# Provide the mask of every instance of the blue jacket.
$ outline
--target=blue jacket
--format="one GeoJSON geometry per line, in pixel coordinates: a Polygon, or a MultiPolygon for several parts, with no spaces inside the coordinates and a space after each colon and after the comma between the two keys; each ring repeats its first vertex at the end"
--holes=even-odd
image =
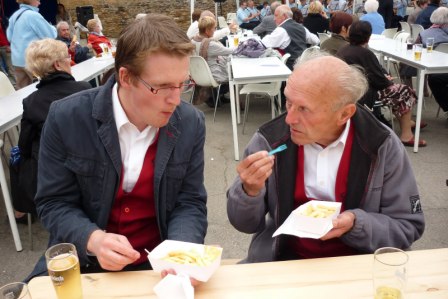
{"type": "Polygon", "coordinates": [[[421,11],[421,12],[417,17],[415,24],[419,24],[423,26],[424,28],[425,29],[429,29],[427,28],[431,27],[432,23],[430,20],[432,13],[440,6],[432,3],[430,3],[426,8],[421,11]]]}
{"type": "Polygon", "coordinates": [[[9,26],[7,30],[7,36],[11,46],[11,60],[13,65],[19,67],[25,67],[25,50],[32,41],[47,38],[56,38],[57,34],[56,28],[49,24],[38,11],[40,10],[36,7],[24,4],[20,4],[20,8],[12,15],[9,21],[9,26]],[[16,20],[20,13],[21,15],[16,23],[16,20]]]}
{"type": "MultiPolygon", "coordinates": [[[[98,229],[105,230],[107,225],[110,212],[119,186],[122,164],[118,134],[113,114],[112,89],[115,79],[111,78],[104,86],[75,94],[52,104],[42,134],[39,158],[37,194],[35,200],[38,214],[43,224],[50,233],[49,245],[64,242],[76,244],[81,267],[91,264],[93,260],[87,256],[87,242],[91,233],[98,229]]],[[[182,102],[177,108],[166,126],[159,129],[159,133],[154,173],[154,194],[156,214],[161,240],[167,239],[203,243],[207,228],[206,190],[203,183],[205,130],[204,115],[189,104],[182,102]]],[[[45,260],[42,258],[29,278],[46,273],[45,260]]]]}
{"type": "Polygon", "coordinates": [[[381,34],[385,29],[385,22],[382,16],[377,12],[373,12],[365,14],[364,15],[360,17],[360,20],[369,22],[371,24],[372,28],[372,34],[381,34]]]}

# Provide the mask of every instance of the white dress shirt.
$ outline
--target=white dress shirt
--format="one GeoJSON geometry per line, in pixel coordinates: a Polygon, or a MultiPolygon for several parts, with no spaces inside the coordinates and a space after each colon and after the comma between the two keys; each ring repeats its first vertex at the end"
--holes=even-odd
{"type": "Polygon", "coordinates": [[[158,128],[147,126],[141,133],[136,126],[130,122],[126,114],[121,105],[117,91],[117,84],[115,84],[113,88],[112,95],[113,111],[118,133],[121,153],[123,177],[123,185],[122,187],[125,192],[131,192],[135,185],[139,177],[143,164],[146,153],[149,147],[155,140],[158,128]]]}
{"type": "MultiPolygon", "coordinates": [[[[279,25],[276,28],[271,34],[267,35],[262,39],[262,43],[269,48],[277,48],[284,49],[290,45],[291,39],[285,29],[280,26],[289,19],[287,19],[279,25]]],[[[306,34],[306,44],[317,45],[319,44],[319,37],[312,33],[305,27],[304,27],[306,34]]]]}
{"type": "Polygon", "coordinates": [[[337,174],[342,155],[345,147],[350,126],[350,119],[346,124],[345,128],[339,138],[325,148],[315,143],[304,145],[304,178],[306,197],[327,201],[335,201],[335,187],[337,174]]]}

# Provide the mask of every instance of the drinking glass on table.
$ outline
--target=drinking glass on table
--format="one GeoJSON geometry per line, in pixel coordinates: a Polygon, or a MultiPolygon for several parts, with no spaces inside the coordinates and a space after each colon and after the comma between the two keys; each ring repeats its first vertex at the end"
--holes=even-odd
{"type": "Polygon", "coordinates": [[[423,45],[421,44],[414,44],[413,46],[414,60],[416,61],[420,61],[422,57],[422,55],[423,45]]]}
{"type": "Polygon", "coordinates": [[[58,299],[83,299],[82,295],[81,280],[79,260],[77,254],[76,248],[73,244],[67,243],[62,243],[50,247],[45,253],[48,272],[56,292],[58,299]]]}
{"type": "Polygon", "coordinates": [[[32,298],[28,289],[27,284],[20,282],[14,282],[6,285],[0,288],[0,299],[32,299],[32,298]]]}
{"type": "Polygon", "coordinates": [[[433,51],[434,42],[434,38],[432,37],[428,37],[430,38],[427,38],[426,44],[427,52],[430,53],[433,51]]]}
{"type": "Polygon", "coordinates": [[[373,281],[375,295],[373,299],[403,299],[406,283],[406,268],[408,260],[408,256],[407,253],[398,248],[388,247],[376,249],[374,256],[373,281]]]}
{"type": "Polygon", "coordinates": [[[406,41],[407,46],[407,50],[411,50],[413,49],[414,39],[412,37],[408,37],[406,41]]]}

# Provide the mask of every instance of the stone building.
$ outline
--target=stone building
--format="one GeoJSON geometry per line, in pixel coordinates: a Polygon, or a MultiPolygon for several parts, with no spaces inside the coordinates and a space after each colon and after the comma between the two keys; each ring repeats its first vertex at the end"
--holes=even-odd
{"type": "MultiPolygon", "coordinates": [[[[138,13],[159,13],[166,14],[173,17],[180,26],[186,31],[190,24],[190,0],[165,0],[161,1],[153,0],[89,0],[60,0],[59,2],[63,4],[69,12],[74,22],[76,21],[76,6],[93,6],[94,14],[98,14],[104,28],[103,32],[106,36],[113,37],[118,37],[122,29],[133,20],[138,13]]],[[[195,8],[206,10],[206,9],[215,12],[215,2],[212,0],[197,0],[195,3],[195,8]]],[[[222,5],[222,15],[226,16],[228,12],[236,12],[236,4],[235,0],[226,0],[222,5]]]]}

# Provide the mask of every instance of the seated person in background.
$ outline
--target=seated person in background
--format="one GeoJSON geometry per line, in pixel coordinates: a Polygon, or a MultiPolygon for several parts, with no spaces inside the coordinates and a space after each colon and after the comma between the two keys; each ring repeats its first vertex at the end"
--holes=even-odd
{"type": "Polygon", "coordinates": [[[271,7],[270,6],[268,1],[264,1],[260,13],[261,20],[262,20],[267,16],[272,15],[271,7]]]}
{"type": "MultiPolygon", "coordinates": [[[[151,269],[144,249],[152,250],[165,239],[203,243],[207,227],[206,191],[203,182],[205,129],[204,114],[181,100],[180,95],[185,88],[190,88],[193,83],[189,80],[189,60],[194,48],[184,31],[180,29],[172,18],[156,14],[149,14],[145,17],[131,22],[122,32],[118,40],[115,61],[115,73],[104,86],[79,93],[52,104],[42,133],[38,172],[39,178],[35,201],[39,218],[50,234],[49,246],[63,242],[73,243],[77,248],[81,273],[110,271],[151,269]]],[[[48,273],[42,256],[29,278],[48,273]]]]}
{"type": "Polygon", "coordinates": [[[271,5],[270,11],[273,13],[263,18],[260,24],[253,29],[253,33],[259,35],[260,37],[264,37],[266,35],[271,33],[276,29],[277,25],[275,22],[274,17],[274,13],[277,7],[281,5],[279,1],[274,1],[271,5]]]}
{"type": "Polygon", "coordinates": [[[254,22],[258,23],[255,25],[257,25],[260,23],[261,19],[261,14],[255,6],[254,1],[252,0],[248,0],[247,3],[247,8],[251,15],[254,16],[256,16],[250,20],[250,22],[254,22]]]}
{"type": "Polygon", "coordinates": [[[309,4],[308,15],[304,19],[303,25],[312,33],[316,35],[319,33],[325,33],[329,28],[329,21],[323,7],[322,3],[317,0],[309,4]]]}
{"type": "Polygon", "coordinates": [[[11,189],[14,206],[16,210],[20,212],[36,214],[34,199],[36,194],[37,182],[38,157],[40,142],[41,132],[47,116],[50,104],[77,92],[91,88],[91,85],[87,82],[76,82],[71,73],[71,58],[68,53],[66,45],[63,42],[52,39],[43,39],[31,43],[26,50],[26,66],[29,72],[38,77],[39,82],[36,86],[37,90],[23,100],[23,113],[21,121],[21,127],[18,145],[20,149],[20,163],[11,167],[11,189]]]}
{"type": "Polygon", "coordinates": [[[259,23],[259,21],[253,21],[252,23],[252,20],[257,18],[259,16],[255,15],[252,15],[249,10],[248,7],[248,2],[245,0],[240,1],[240,6],[237,11],[237,22],[240,28],[245,29],[253,30],[259,23]]]}
{"type": "Polygon", "coordinates": [[[344,8],[345,4],[345,0],[330,0],[330,2],[328,4],[328,10],[330,14],[330,15],[337,11],[341,11],[344,8]]]}
{"type": "Polygon", "coordinates": [[[56,24],[62,21],[68,22],[70,30],[70,34],[73,35],[75,34],[75,29],[72,23],[71,17],[69,13],[66,9],[64,5],[62,3],[58,3],[57,8],[57,13],[55,17],[56,23],[56,24]]]}
{"type": "Polygon", "coordinates": [[[366,12],[367,13],[360,17],[360,20],[369,22],[372,28],[372,33],[375,34],[381,34],[385,29],[385,23],[383,18],[382,15],[377,12],[379,4],[377,0],[367,0],[364,5],[364,8],[366,12]]]}
{"type": "Polygon", "coordinates": [[[353,10],[354,0],[348,0],[348,2],[347,0],[341,8],[341,11],[346,13],[350,15],[353,15],[353,10]]]}
{"type": "Polygon", "coordinates": [[[188,38],[191,39],[197,34],[198,30],[198,21],[201,15],[202,11],[201,9],[194,9],[194,10],[191,16],[192,16],[192,22],[188,29],[186,35],[187,33],[188,38]]]}
{"type": "Polygon", "coordinates": [[[407,22],[412,25],[413,24],[414,24],[420,12],[428,6],[428,0],[417,0],[416,3],[416,5],[413,11],[408,17],[407,22]]]}
{"type": "Polygon", "coordinates": [[[352,15],[346,13],[341,11],[339,11],[332,14],[330,21],[330,30],[332,33],[330,38],[321,43],[320,49],[326,51],[334,56],[340,48],[349,44],[348,37],[349,28],[353,22],[353,18],[352,15]]]}
{"type": "Polygon", "coordinates": [[[306,48],[307,44],[316,45],[320,42],[317,36],[309,32],[303,25],[296,22],[292,19],[292,12],[288,5],[281,5],[274,11],[274,16],[277,27],[270,35],[266,35],[262,40],[262,43],[267,47],[279,49],[282,52],[291,54],[291,55],[286,64],[291,69],[291,71],[296,60],[306,48]]]}
{"type": "Polygon", "coordinates": [[[393,10],[393,15],[391,21],[391,28],[398,28],[398,31],[400,31],[402,30],[400,22],[404,21],[404,18],[398,14],[398,9],[394,7],[393,10]]]}
{"type": "Polygon", "coordinates": [[[73,62],[76,64],[86,60],[92,57],[90,54],[90,50],[92,49],[92,45],[89,44],[85,47],[81,46],[77,40],[75,34],[72,38],[70,31],[69,25],[66,21],[61,21],[56,25],[58,37],[55,39],[64,42],[67,46],[73,62]]]}
{"type": "Polygon", "coordinates": [[[297,4],[295,0],[288,0],[288,5],[291,9],[294,8],[298,8],[297,4]]]}
{"type": "Polygon", "coordinates": [[[378,248],[388,246],[405,249],[422,236],[425,222],[420,203],[418,188],[408,156],[397,136],[388,128],[384,126],[368,111],[356,103],[367,89],[367,80],[360,70],[333,56],[326,56],[305,61],[296,67],[286,83],[287,113],[263,125],[252,138],[244,153],[245,158],[237,166],[238,175],[227,193],[227,214],[232,225],[241,232],[254,234],[245,261],[249,263],[373,253],[378,248]],[[333,221],[333,228],[320,239],[301,238],[288,235],[272,236],[276,229],[283,223],[293,210],[312,199],[337,202],[342,202],[341,214],[333,221]],[[268,156],[268,151],[285,143],[288,148],[275,156],[268,156]],[[327,165],[322,168],[315,165],[327,165]]]}
{"type": "Polygon", "coordinates": [[[302,12],[297,8],[291,8],[292,14],[292,19],[296,22],[300,24],[303,24],[304,18],[302,12]]]}
{"type": "Polygon", "coordinates": [[[90,19],[87,23],[87,27],[89,31],[88,40],[88,44],[90,44],[97,55],[102,53],[103,49],[101,48],[100,44],[103,43],[107,44],[110,49],[112,45],[109,39],[103,35],[101,35],[101,31],[99,22],[95,19],[90,19]]]}
{"type": "MultiPolygon", "coordinates": [[[[235,32],[237,28],[237,26],[235,23],[231,23],[228,28],[224,28],[217,30],[215,29],[213,37],[216,40],[221,40],[231,33],[231,32],[235,32]]],[[[194,23],[192,23],[187,34],[190,39],[192,39],[199,34],[198,22],[194,23]]],[[[208,10],[206,10],[201,12],[200,17],[201,18],[205,16],[213,17],[216,21],[216,18],[214,14],[208,10]]]]}
{"type": "MultiPolygon", "coordinates": [[[[350,44],[341,48],[336,54],[349,64],[354,64],[359,65],[363,68],[368,79],[369,86],[369,90],[363,99],[367,105],[371,108],[376,100],[380,100],[383,104],[391,106],[392,112],[399,121],[401,129],[400,139],[405,146],[414,147],[414,137],[412,131],[412,127],[416,125],[411,119],[412,109],[416,102],[416,95],[414,90],[407,85],[394,83],[389,76],[385,75],[381,66],[377,58],[373,52],[368,49],[368,42],[372,33],[372,28],[369,22],[363,21],[354,22],[350,27],[349,32],[349,38],[350,44]]],[[[426,144],[426,140],[419,140],[419,146],[424,147],[426,144]]]]}
{"type": "Polygon", "coordinates": [[[440,0],[429,0],[429,4],[423,9],[417,17],[415,23],[416,24],[418,24],[422,25],[424,29],[429,29],[427,28],[431,27],[432,23],[430,20],[432,14],[440,5],[440,0]]]}
{"type": "Polygon", "coordinates": [[[306,17],[308,13],[309,5],[307,2],[307,0],[300,0],[300,3],[298,5],[298,9],[300,9],[302,13],[303,17],[306,17]]]}

